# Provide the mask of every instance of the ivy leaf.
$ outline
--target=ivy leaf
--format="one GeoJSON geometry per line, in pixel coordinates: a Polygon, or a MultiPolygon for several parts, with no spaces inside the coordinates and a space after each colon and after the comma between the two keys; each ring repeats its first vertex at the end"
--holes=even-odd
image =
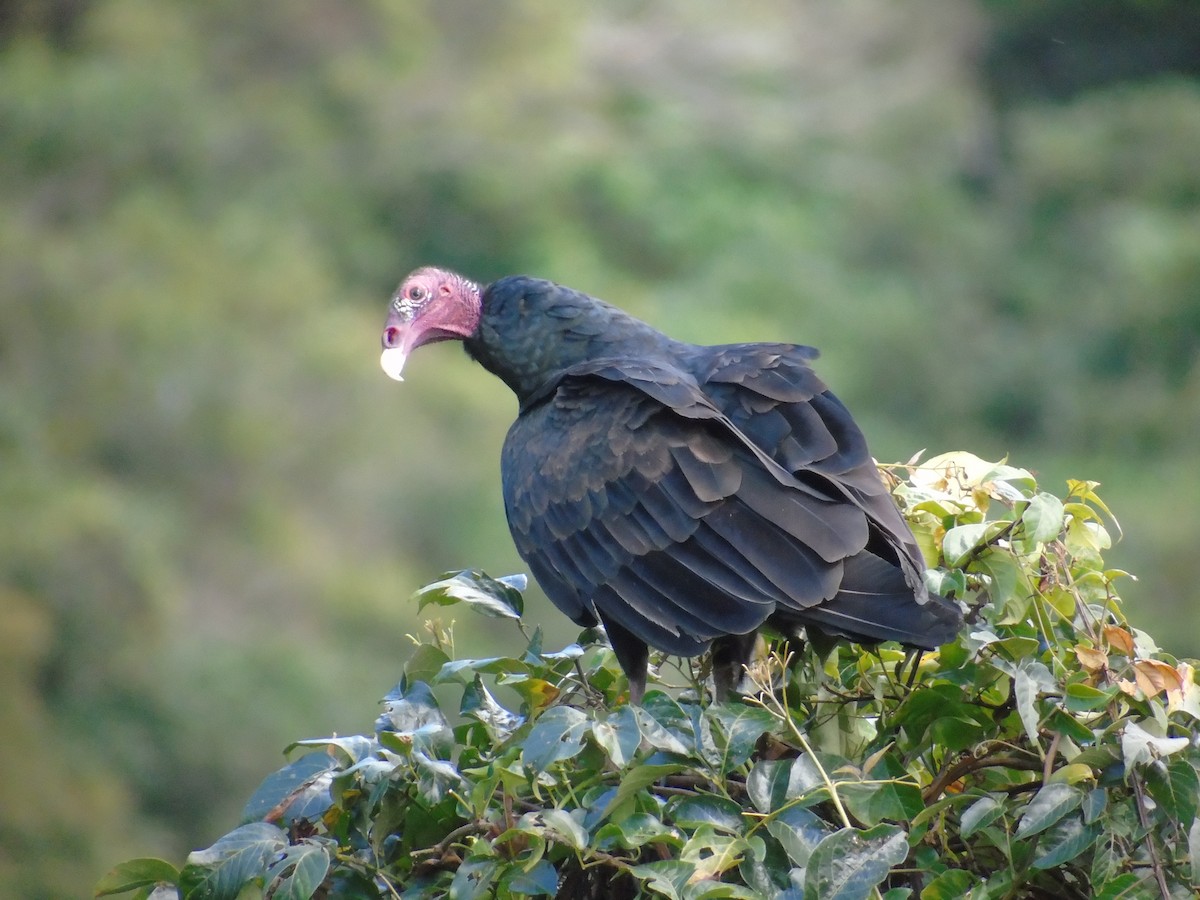
{"type": "Polygon", "coordinates": [[[187,864],[180,873],[178,885],[184,897],[220,899],[237,897],[243,886],[255,878],[262,878],[266,875],[269,862],[288,846],[286,834],[276,826],[260,821],[239,827],[221,838],[209,848],[192,852],[189,856],[187,864]]]}
{"type": "Polygon", "coordinates": [[[634,714],[643,738],[653,747],[665,752],[682,756],[691,756],[691,750],[682,742],[677,734],[665,727],[652,715],[648,709],[641,707],[634,707],[634,714]]]}
{"type": "Polygon", "coordinates": [[[578,709],[566,706],[556,706],[544,712],[535,722],[531,731],[522,744],[521,750],[525,765],[536,771],[545,771],[555,762],[572,758],[582,750],[584,737],[589,727],[589,718],[578,709]]]}
{"type": "Polygon", "coordinates": [[[601,813],[601,819],[614,815],[633,797],[664,777],[679,772],[682,767],[679,763],[671,762],[666,764],[645,764],[636,766],[624,773],[617,788],[601,813]]]}
{"type": "Polygon", "coordinates": [[[405,751],[412,746],[423,747],[440,756],[448,755],[453,748],[453,733],[438,704],[428,684],[419,681],[407,686],[403,681],[385,697],[383,702],[384,710],[375,722],[375,729],[381,741],[390,738],[387,742],[393,747],[405,751]]]}
{"type": "Polygon", "coordinates": [[[519,619],[523,613],[523,595],[524,576],[510,576],[506,578],[494,579],[479,570],[465,570],[457,573],[449,573],[441,580],[420,589],[413,595],[418,601],[418,609],[422,609],[431,604],[446,606],[465,603],[485,615],[498,618],[519,619]]]}
{"type": "Polygon", "coordinates": [[[333,775],[338,768],[336,761],[328,753],[314,752],[303,756],[269,776],[261,783],[243,809],[243,819],[290,823],[299,819],[318,820],[333,802],[329,790],[333,775]]]}
{"type": "Polygon", "coordinates": [[[1021,815],[1015,834],[1016,839],[1025,838],[1045,830],[1079,807],[1083,800],[1083,792],[1069,784],[1050,782],[1037,792],[1021,815]]]}
{"type": "Polygon", "coordinates": [[[471,717],[481,722],[495,745],[507,740],[525,721],[524,717],[513,713],[498,703],[483,683],[481,678],[477,675],[464,689],[459,714],[471,717]]]}
{"type": "Polygon", "coordinates": [[[637,812],[627,816],[618,823],[611,822],[601,827],[596,833],[595,843],[600,849],[609,850],[615,847],[623,849],[638,849],[650,843],[669,842],[679,846],[682,842],[677,832],[657,817],[648,813],[637,812]]]}
{"type": "Polygon", "coordinates": [[[578,818],[567,810],[554,808],[536,812],[525,813],[519,821],[517,828],[531,831],[555,838],[562,843],[578,851],[584,850],[588,845],[588,833],[579,822],[583,817],[583,810],[577,810],[578,818]]]}
{"type": "Polygon", "coordinates": [[[1130,721],[1125,724],[1121,738],[1122,753],[1126,767],[1129,768],[1149,762],[1158,757],[1167,756],[1185,749],[1189,744],[1189,739],[1184,737],[1173,738],[1156,736],[1152,734],[1136,722],[1130,721]]]}
{"type": "Polygon", "coordinates": [[[1040,855],[1033,860],[1033,868],[1042,869],[1053,868],[1071,860],[1090,847],[1096,840],[1100,832],[1099,825],[1085,825],[1081,817],[1073,815],[1060,821],[1046,832],[1040,840],[1038,848],[1040,855]]]}
{"type": "Polygon", "coordinates": [[[799,798],[804,798],[808,806],[824,798],[815,789],[824,787],[824,783],[817,768],[808,756],[788,760],[760,761],[755,764],[747,778],[746,787],[751,800],[761,813],[770,813],[799,798]]]}
{"type": "Polygon", "coordinates": [[[959,869],[950,869],[940,874],[929,883],[920,893],[921,900],[959,900],[969,896],[971,891],[977,880],[970,872],[959,869]]]}
{"type": "Polygon", "coordinates": [[[804,900],[858,900],[869,897],[876,885],[883,881],[893,867],[902,864],[908,855],[909,848],[905,832],[895,825],[880,825],[865,831],[852,828],[844,828],[826,837],[814,850],[806,868],[804,887],[804,900]]]}
{"type": "Polygon", "coordinates": [[[629,870],[635,877],[644,882],[646,887],[672,900],[682,900],[684,891],[694,871],[694,867],[679,860],[667,860],[632,866],[629,870]]]}
{"type": "Polygon", "coordinates": [[[102,896],[126,893],[139,888],[150,887],[161,883],[173,885],[177,882],[179,873],[176,868],[164,860],[153,858],[138,858],[119,864],[103,876],[97,883],[94,889],[95,896],[102,896]]]}
{"type": "Polygon", "coordinates": [[[1062,501],[1054,495],[1044,492],[1039,492],[1029,502],[1021,516],[1021,520],[1026,539],[1040,544],[1054,540],[1061,533],[1064,523],[1064,506],[1062,501]]]}
{"type": "Polygon", "coordinates": [[[529,870],[509,869],[501,878],[501,887],[516,896],[556,896],[559,890],[557,870],[547,861],[543,859],[536,862],[529,870]]]}
{"type": "Polygon", "coordinates": [[[744,838],[721,834],[710,826],[702,825],[697,829],[680,850],[680,860],[693,866],[694,872],[690,881],[716,880],[726,871],[738,865],[749,852],[749,846],[744,838]]]}
{"type": "Polygon", "coordinates": [[[970,556],[981,546],[987,542],[989,533],[995,534],[1001,526],[994,522],[958,525],[948,530],[943,538],[942,551],[947,567],[956,568],[965,564],[970,556]]]}
{"type": "Polygon", "coordinates": [[[420,644],[404,665],[404,673],[409,682],[431,681],[449,660],[448,655],[441,649],[430,644],[420,644]]]}
{"type": "Polygon", "coordinates": [[[327,876],[332,858],[329,843],[325,841],[304,840],[286,848],[269,866],[268,875],[271,879],[267,887],[273,900],[310,900],[327,876]]]}
{"type": "Polygon", "coordinates": [[[831,833],[828,825],[808,809],[795,805],[784,807],[778,814],[767,820],[767,830],[777,840],[794,864],[799,867],[807,866],[814,850],[831,833]]]}
{"type": "Polygon", "coordinates": [[[1200,783],[1195,769],[1188,759],[1176,759],[1169,766],[1158,763],[1148,766],[1145,771],[1145,780],[1148,791],[1153,798],[1167,813],[1173,820],[1182,823],[1191,822],[1196,818],[1200,783]]]}
{"type": "Polygon", "coordinates": [[[722,758],[720,763],[723,768],[730,769],[741,765],[749,759],[762,735],[780,726],[780,720],[767,709],[740,704],[714,704],[705,709],[705,715],[718,723],[718,732],[724,736],[722,758]]]}
{"type": "Polygon", "coordinates": [[[1001,816],[1005,810],[1005,806],[991,796],[984,796],[969,807],[962,814],[960,822],[961,835],[965,839],[989,825],[1001,816]]]}
{"type": "Polygon", "coordinates": [[[693,830],[702,826],[707,826],[729,834],[740,834],[745,830],[746,822],[742,814],[742,808],[731,799],[710,795],[675,796],[666,806],[666,816],[679,827],[693,830]]]}
{"type": "Polygon", "coordinates": [[[499,862],[493,856],[471,857],[460,864],[450,885],[448,893],[449,900],[472,900],[492,896],[491,887],[499,872],[499,862]]]}
{"type": "Polygon", "coordinates": [[[641,742],[641,732],[638,726],[636,717],[630,706],[626,705],[620,707],[603,720],[593,723],[592,735],[608,756],[611,762],[619,768],[624,768],[630,764],[641,742]]]}

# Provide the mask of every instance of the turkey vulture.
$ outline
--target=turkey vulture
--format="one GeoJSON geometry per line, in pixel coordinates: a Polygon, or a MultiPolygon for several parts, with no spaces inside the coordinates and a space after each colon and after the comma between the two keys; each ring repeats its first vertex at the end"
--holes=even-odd
{"type": "Polygon", "coordinates": [[[629,684],[632,702],[639,702],[645,689],[648,648],[691,657],[712,646],[715,693],[722,699],[735,687],[764,622],[792,634],[802,625],[810,638],[843,638],[869,644],[893,639],[911,648],[932,649],[953,639],[963,620],[958,606],[924,588],[922,555],[891,497],[850,414],[811,369],[815,349],[776,342],[699,346],[676,341],[609,304],[543,279],[509,276],[483,287],[450,271],[425,266],[409,274],[392,297],[383,335],[382,367],[396,381],[411,350],[434,341],[461,340],[468,354],[515,391],[520,411],[504,442],[501,472],[506,513],[516,548],[551,601],[581,627],[602,623],[629,684]]]}

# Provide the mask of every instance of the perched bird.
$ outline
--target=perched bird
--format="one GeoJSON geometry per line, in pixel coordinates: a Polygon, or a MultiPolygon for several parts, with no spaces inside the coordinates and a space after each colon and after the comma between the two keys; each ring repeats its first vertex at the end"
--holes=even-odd
{"type": "Polygon", "coordinates": [[[814,348],[778,342],[698,346],[673,340],[614,306],[549,281],[523,276],[506,277],[483,287],[454,272],[425,266],[408,275],[392,297],[383,335],[382,368],[397,381],[410,351],[430,342],[460,339],[469,355],[514,390],[520,410],[501,451],[503,495],[509,526],[518,551],[553,604],[582,627],[602,623],[629,684],[633,703],[644,695],[649,648],[688,657],[712,648],[716,695],[722,699],[736,687],[764,622],[790,634],[803,627],[810,639],[842,638],[868,644],[894,639],[911,648],[932,649],[953,639],[963,620],[958,606],[924,588],[922,554],[886,488],[850,413],[813,372],[814,348]]]}

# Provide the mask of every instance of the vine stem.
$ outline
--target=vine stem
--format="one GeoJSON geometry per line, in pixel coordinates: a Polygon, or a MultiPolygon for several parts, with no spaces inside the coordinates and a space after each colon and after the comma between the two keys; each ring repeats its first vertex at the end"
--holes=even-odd
{"type": "MultiPolygon", "coordinates": [[[[780,687],[778,700],[764,685],[757,685],[764,690],[754,700],[766,710],[767,704],[763,697],[771,697],[774,712],[786,721],[790,732],[796,739],[815,766],[821,779],[828,791],[832,802],[845,828],[852,828],[853,824],[838,794],[836,786],[828,774],[805,736],[789,713],[787,701],[787,686],[786,678],[780,687]]],[[[789,653],[779,661],[785,673],[789,667],[793,654],[789,653]]]]}
{"type": "MultiPolygon", "coordinates": [[[[1152,833],[1147,833],[1147,846],[1151,861],[1151,866],[1163,897],[1169,897],[1170,893],[1162,863],[1152,833]]],[[[1134,790],[1137,802],[1136,806],[1141,827],[1149,832],[1150,828],[1146,809],[1144,788],[1140,774],[1135,770],[1130,773],[1130,780],[1134,790]]]]}

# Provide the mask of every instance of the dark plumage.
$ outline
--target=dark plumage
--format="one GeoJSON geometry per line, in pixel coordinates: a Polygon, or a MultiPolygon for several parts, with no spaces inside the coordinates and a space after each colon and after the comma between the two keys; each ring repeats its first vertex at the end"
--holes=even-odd
{"type": "Polygon", "coordinates": [[[510,529],[519,552],[552,602],[580,626],[603,624],[637,701],[645,689],[647,646],[689,657],[712,646],[717,694],[722,697],[736,684],[762,624],[870,643],[893,639],[913,648],[932,649],[952,639],[963,622],[957,605],[925,591],[921,553],[878,474],[859,428],[810,367],[815,349],[787,344],[692,345],[672,340],[613,306],[548,281],[516,275],[482,288],[451,272],[426,267],[410,274],[395,293],[385,328],[383,366],[397,380],[407,353],[426,342],[461,339],[469,355],[508,384],[521,404],[502,451],[503,492],[510,529]]]}

